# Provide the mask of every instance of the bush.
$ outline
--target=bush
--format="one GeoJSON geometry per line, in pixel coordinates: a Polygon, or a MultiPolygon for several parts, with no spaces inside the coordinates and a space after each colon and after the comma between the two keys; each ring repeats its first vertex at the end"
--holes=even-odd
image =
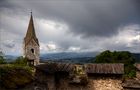
{"type": "Polygon", "coordinates": [[[12,63],[12,64],[25,66],[27,65],[27,58],[22,57],[21,55],[20,57],[19,57],[13,62],[12,63]]]}
{"type": "Polygon", "coordinates": [[[134,66],[135,60],[133,56],[130,52],[126,51],[121,51],[117,52],[117,51],[112,52],[108,50],[105,51],[101,53],[101,54],[96,56],[95,61],[95,63],[123,63],[124,65],[124,69],[125,75],[123,76],[128,77],[130,78],[135,77],[136,73],[135,67],[134,66]]]}
{"type": "Polygon", "coordinates": [[[0,56],[0,64],[6,64],[6,62],[3,56],[0,56]]]}
{"type": "Polygon", "coordinates": [[[33,80],[34,77],[32,76],[33,72],[31,71],[34,69],[28,66],[20,66],[12,64],[6,64],[0,67],[0,87],[10,88],[7,90],[11,89],[14,90],[12,89],[16,90],[14,89],[17,88],[19,86],[23,86],[33,80]]]}

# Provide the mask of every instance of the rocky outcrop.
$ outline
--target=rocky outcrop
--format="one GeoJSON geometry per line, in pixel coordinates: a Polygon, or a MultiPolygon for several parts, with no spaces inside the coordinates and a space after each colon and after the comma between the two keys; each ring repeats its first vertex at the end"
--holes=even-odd
{"type": "MultiPolygon", "coordinates": [[[[86,80],[87,80],[86,83],[83,84],[79,83],[74,83],[70,81],[74,79],[72,79],[70,78],[70,74],[69,72],[65,72],[61,71],[53,73],[47,73],[39,69],[36,70],[35,74],[31,73],[26,69],[22,67],[23,68],[15,68],[11,67],[7,68],[8,67],[1,67],[0,65],[0,90],[12,90],[10,89],[15,90],[139,90],[140,88],[140,82],[138,78],[134,79],[128,79],[122,82],[122,76],[120,75],[98,74],[99,75],[93,74],[88,74],[86,80]]],[[[84,82],[86,81],[84,80],[83,80],[84,82]]]]}
{"type": "Polygon", "coordinates": [[[8,67],[0,67],[0,90],[1,88],[10,89],[14,89],[21,88],[32,82],[34,79],[32,75],[29,71],[22,68],[18,68],[8,67]]]}
{"type": "Polygon", "coordinates": [[[135,64],[136,70],[136,78],[140,80],[140,64],[136,63],[138,64],[135,64]]]}
{"type": "Polygon", "coordinates": [[[46,89],[51,90],[123,90],[122,83],[122,76],[124,72],[123,64],[89,64],[81,65],[66,63],[48,63],[44,64],[36,66],[36,81],[37,81],[46,85],[46,89]]]}
{"type": "Polygon", "coordinates": [[[122,84],[125,90],[140,90],[140,80],[136,79],[128,79],[124,81],[123,84],[122,84]]]}
{"type": "Polygon", "coordinates": [[[89,86],[90,84],[90,90],[123,90],[122,83],[122,81],[118,79],[104,78],[105,79],[101,78],[97,78],[99,79],[90,80],[89,86]]]}
{"type": "Polygon", "coordinates": [[[69,84],[69,80],[65,78],[63,79],[61,79],[61,81],[58,86],[60,87],[57,87],[57,90],[123,90],[122,83],[122,81],[117,79],[112,79],[114,78],[110,79],[112,78],[102,78],[92,79],[90,78],[88,83],[87,84],[87,85],[72,84],[69,84]]]}
{"type": "Polygon", "coordinates": [[[122,83],[122,79],[118,77],[108,76],[110,77],[103,76],[105,75],[99,76],[101,75],[95,76],[88,76],[88,82],[85,84],[72,83],[68,73],[64,73],[64,72],[52,74],[47,74],[41,71],[37,71],[36,76],[38,78],[36,78],[38,82],[44,84],[46,90],[123,90],[122,83]]]}

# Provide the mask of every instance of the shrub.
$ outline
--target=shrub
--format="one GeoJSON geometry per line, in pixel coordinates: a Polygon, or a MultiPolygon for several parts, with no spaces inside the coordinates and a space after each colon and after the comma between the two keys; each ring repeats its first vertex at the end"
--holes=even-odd
{"type": "Polygon", "coordinates": [[[6,64],[6,62],[3,56],[0,56],[0,64],[6,64]]]}
{"type": "Polygon", "coordinates": [[[134,66],[135,60],[133,56],[130,52],[126,51],[117,51],[119,52],[116,51],[112,52],[108,50],[105,51],[101,53],[102,54],[97,55],[95,59],[95,63],[123,63],[124,65],[124,72],[125,72],[124,76],[130,78],[135,77],[136,73],[135,67],[134,66]]]}
{"type": "Polygon", "coordinates": [[[13,62],[11,63],[17,65],[26,66],[27,64],[27,58],[25,58],[21,56],[19,57],[13,62]]]}

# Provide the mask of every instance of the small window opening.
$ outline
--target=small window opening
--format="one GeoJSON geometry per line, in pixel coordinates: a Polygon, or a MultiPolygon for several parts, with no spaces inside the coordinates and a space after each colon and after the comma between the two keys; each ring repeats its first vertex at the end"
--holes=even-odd
{"type": "Polygon", "coordinates": [[[31,52],[34,53],[34,49],[31,49],[31,52]]]}

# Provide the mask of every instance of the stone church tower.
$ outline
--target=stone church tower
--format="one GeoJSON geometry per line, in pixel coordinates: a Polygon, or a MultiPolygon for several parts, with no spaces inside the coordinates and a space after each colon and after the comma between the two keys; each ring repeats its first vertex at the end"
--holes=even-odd
{"type": "Polygon", "coordinates": [[[24,55],[28,60],[27,64],[31,66],[35,66],[35,65],[39,64],[39,52],[40,54],[39,46],[39,42],[36,36],[34,25],[32,13],[31,11],[31,15],[28,27],[26,35],[24,39],[23,46],[24,51],[24,55]]]}

